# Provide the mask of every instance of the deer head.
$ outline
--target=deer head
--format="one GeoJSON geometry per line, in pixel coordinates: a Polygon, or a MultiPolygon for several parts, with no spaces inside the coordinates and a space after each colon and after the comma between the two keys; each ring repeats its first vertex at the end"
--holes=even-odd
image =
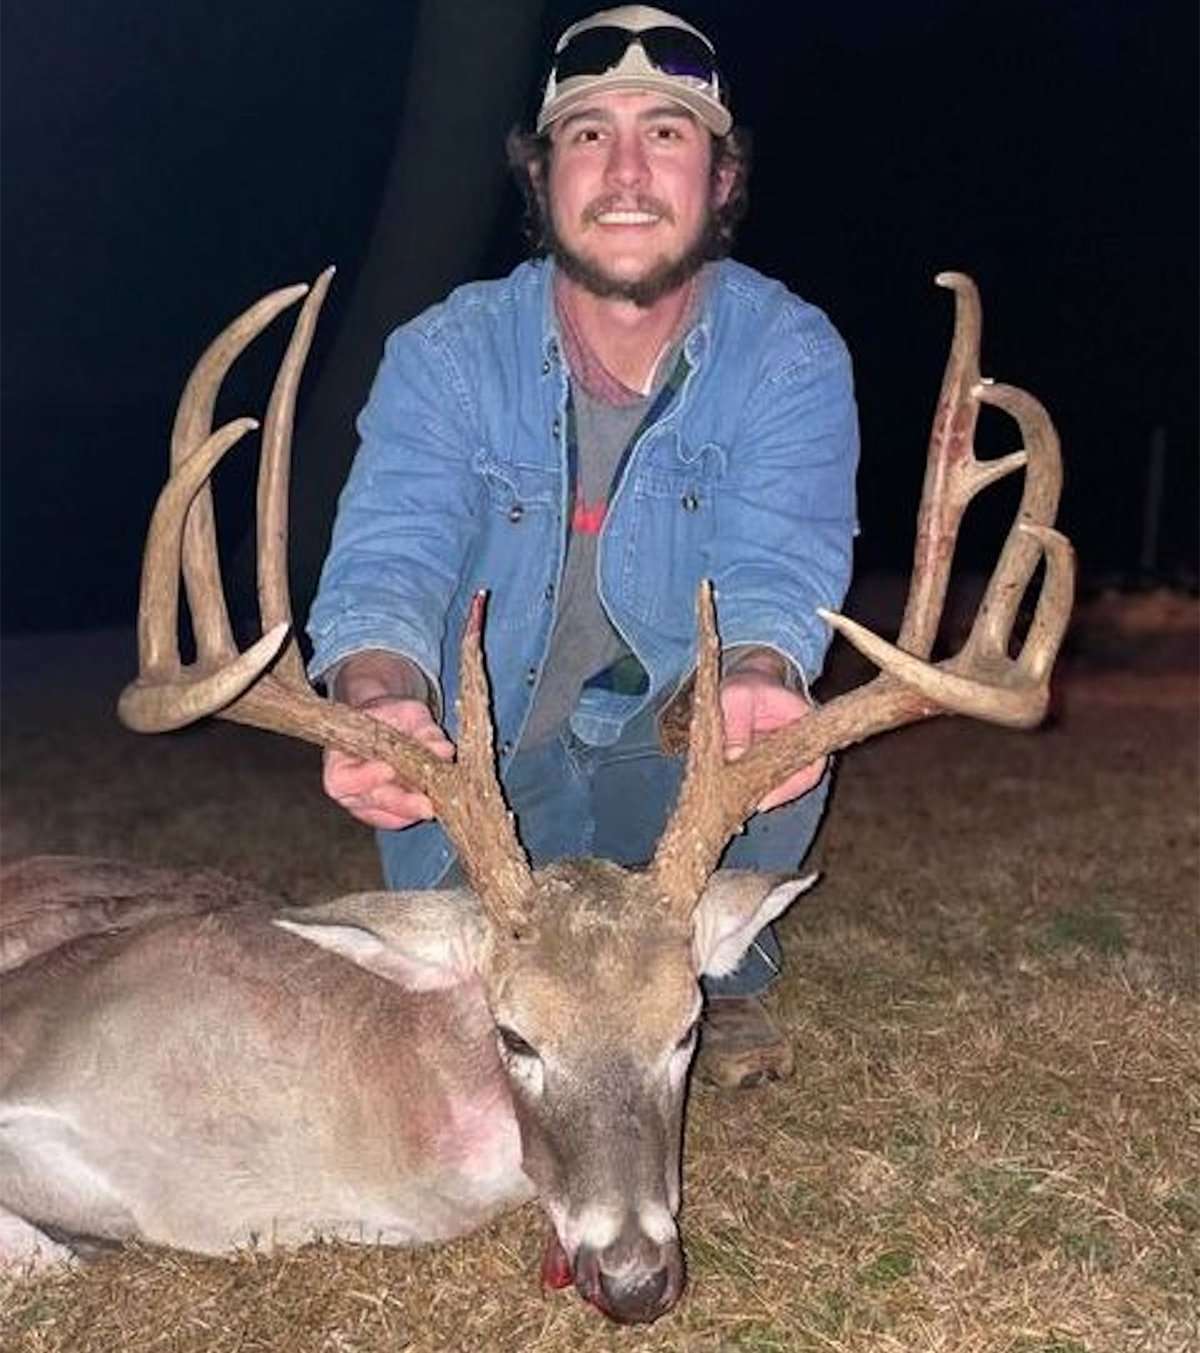
{"type": "Polygon", "coordinates": [[[682,1104],[700,1010],[699,975],[721,975],[735,968],[753,936],[811,882],[714,872],[723,849],[768,790],[797,767],[887,729],[950,711],[1020,727],[1036,724],[1047,706],[1049,673],[1069,615],[1074,573],[1069,543],[1052,528],[1062,478],[1056,436],[1046,413],[1029,394],[979,378],[980,305],[972,282],[958,273],[937,278],[957,295],[955,335],[931,439],[910,597],[898,641],[892,646],[837,614],[824,618],[881,669],[879,676],[725,763],[718,686],[718,641],[712,589],[705,583],[698,596],[698,639],[683,787],[649,869],[637,873],[600,860],[562,861],[531,870],[496,776],[482,651],[483,597],[476,598],[462,638],[457,758],[450,764],[363,713],[321,699],[308,685],[292,631],[285,562],[289,442],[299,376],[331,273],[325,273],[306,297],[265,418],[258,498],[259,591],[263,636],[243,654],[235,647],[221,588],[208,480],[217,462],[255,423],[245,418],[211,431],[215,393],[236,355],[306,288],[274,292],[237,319],[204,353],[184,391],[172,436],[172,472],[155,509],[147,540],[139,616],[140,673],[120,699],[120,718],[138,732],[174,729],[210,714],[390,762],[401,781],[428,794],[469,878],[471,894],[409,895],[386,914],[370,896],[346,898],[279,919],[288,928],[408,988],[433,991],[475,983],[495,1025],[496,1050],[520,1128],[524,1165],[556,1227],[549,1271],[569,1270],[583,1294],[620,1319],[650,1320],[674,1304],[683,1284],[677,1228],[682,1104]],[[930,661],[960,518],[976,491],[1017,468],[1026,467],[1025,493],[967,643],[957,655],[937,665],[930,661]],[[993,463],[974,458],[973,433],[980,403],[996,404],[1017,419],[1024,448],[993,463]],[[1033,621],[1017,657],[1008,655],[1018,606],[1043,557],[1047,564],[1033,621]],[[182,663],[177,639],[179,571],[186,585],[196,643],[194,663],[182,663]]]}

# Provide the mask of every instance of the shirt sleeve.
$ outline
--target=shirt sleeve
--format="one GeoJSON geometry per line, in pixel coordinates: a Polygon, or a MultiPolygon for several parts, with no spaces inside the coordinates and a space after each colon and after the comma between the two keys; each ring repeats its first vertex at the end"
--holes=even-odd
{"type": "Polygon", "coordinates": [[[367,403],[358,419],[359,447],[340,499],[330,546],[307,626],[314,649],[308,672],[317,681],[352,653],[373,648],[401,654],[419,666],[440,702],[439,669],[445,617],[460,576],[479,513],[479,478],[472,470],[473,451],[478,445],[477,418],[466,382],[438,330],[413,324],[396,330],[389,339],[367,403]]]}
{"type": "Polygon", "coordinates": [[[821,670],[831,633],[815,609],[840,607],[850,580],[856,520],[855,479],[858,457],[858,427],[849,354],[838,333],[820,311],[796,301],[778,319],[774,354],[746,407],[720,497],[713,573],[723,647],[757,645],[775,649],[796,666],[806,688],[821,670]]]}

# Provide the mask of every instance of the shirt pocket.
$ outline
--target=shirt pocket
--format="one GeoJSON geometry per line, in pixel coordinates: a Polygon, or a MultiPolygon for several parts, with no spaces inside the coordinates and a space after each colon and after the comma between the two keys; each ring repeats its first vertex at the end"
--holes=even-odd
{"type": "Polygon", "coordinates": [[[717,446],[704,446],[691,456],[656,457],[636,469],[631,486],[631,513],[628,543],[622,574],[622,591],[631,610],[642,622],[662,627],[681,638],[692,635],[694,627],[694,595],[700,580],[711,572],[716,521],[715,504],[724,458],[717,446]]]}
{"type": "Polygon", "coordinates": [[[552,610],[559,552],[556,543],[561,535],[561,508],[559,474],[548,468],[511,464],[481,451],[473,465],[483,484],[479,538],[468,565],[464,599],[483,589],[489,593],[487,625],[494,631],[529,625],[531,618],[552,610]]]}

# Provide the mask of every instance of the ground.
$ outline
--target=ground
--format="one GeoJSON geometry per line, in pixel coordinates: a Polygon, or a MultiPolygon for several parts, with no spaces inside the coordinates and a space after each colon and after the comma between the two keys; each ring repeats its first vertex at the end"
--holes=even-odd
{"type": "MultiPolygon", "coordinates": [[[[771,1001],[797,1043],[796,1080],[738,1096],[697,1087],[689,1108],[683,1228],[691,1282],[679,1309],[651,1329],[617,1330],[567,1292],[542,1295],[535,1284],[544,1223],[532,1204],[461,1243],[409,1252],[315,1246],[290,1254],[215,1261],[135,1248],[70,1274],[0,1286],[0,1346],[37,1353],[411,1350],[952,1350],[956,1353],[1183,1353],[1200,1345],[1200,923],[1197,851],[1197,604],[1190,596],[1100,597],[1081,610],[1056,682],[1053,718],[1028,735],[948,719],[891,735],[846,754],[817,855],[824,881],[798,903],[782,926],[789,966],[771,1001]]],[[[219,723],[156,739],[122,732],[111,713],[116,689],[133,671],[132,639],[108,634],[10,642],[4,649],[3,855],[74,850],[170,864],[210,863],[306,901],[374,881],[371,839],[322,801],[313,750],[219,723]]],[[[856,676],[852,659],[835,663],[834,684],[856,676]]]]}

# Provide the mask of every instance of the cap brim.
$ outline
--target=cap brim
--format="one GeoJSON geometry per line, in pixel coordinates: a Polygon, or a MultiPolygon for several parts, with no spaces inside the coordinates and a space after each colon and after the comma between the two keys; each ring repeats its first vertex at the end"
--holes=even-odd
{"type": "Polygon", "coordinates": [[[612,73],[607,75],[578,77],[580,84],[572,88],[576,81],[568,80],[550,102],[542,107],[538,116],[536,130],[540,134],[557,121],[595,96],[613,91],[634,90],[660,94],[691,112],[715,135],[724,136],[732,127],[732,114],[706,90],[690,88],[682,84],[679,78],[665,75],[612,73]]]}

